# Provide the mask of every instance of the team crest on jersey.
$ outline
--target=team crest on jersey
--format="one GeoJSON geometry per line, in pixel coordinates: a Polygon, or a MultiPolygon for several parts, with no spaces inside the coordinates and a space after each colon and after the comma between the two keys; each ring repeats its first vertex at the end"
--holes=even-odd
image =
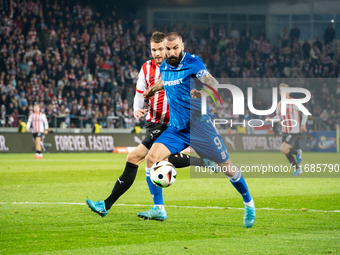
{"type": "Polygon", "coordinates": [[[200,79],[208,75],[210,75],[210,73],[205,69],[203,69],[201,70],[196,73],[196,76],[199,80],[200,79]]]}

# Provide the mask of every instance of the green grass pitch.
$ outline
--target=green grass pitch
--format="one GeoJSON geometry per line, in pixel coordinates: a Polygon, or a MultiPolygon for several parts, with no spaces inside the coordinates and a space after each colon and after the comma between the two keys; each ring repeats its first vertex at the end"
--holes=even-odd
{"type": "MultiPolygon", "coordinates": [[[[178,169],[177,181],[163,192],[168,218],[165,222],[147,221],[140,220],[136,215],[139,211],[148,210],[152,202],[145,179],[144,163],[140,166],[136,181],[127,193],[120,198],[106,217],[102,218],[90,211],[85,204],[85,199],[102,200],[109,195],[116,180],[123,171],[126,155],[114,154],[68,154],[45,154],[43,160],[33,160],[33,154],[0,154],[0,254],[167,254],[340,254],[340,178],[248,178],[247,182],[257,208],[257,220],[252,229],[245,229],[242,222],[243,214],[243,203],[241,197],[226,178],[190,179],[190,168],[178,169]]],[[[235,164],[258,164],[267,163],[288,165],[285,158],[281,153],[232,153],[231,158],[235,164]]],[[[324,163],[333,164],[340,163],[339,154],[304,153],[303,163],[324,163]]]]}

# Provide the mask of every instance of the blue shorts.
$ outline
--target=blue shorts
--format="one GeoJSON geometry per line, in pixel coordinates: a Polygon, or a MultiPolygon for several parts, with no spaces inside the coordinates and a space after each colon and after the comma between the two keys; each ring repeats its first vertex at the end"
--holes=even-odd
{"type": "Polygon", "coordinates": [[[203,122],[192,124],[190,128],[179,130],[174,128],[170,126],[166,129],[154,143],[160,143],[164,145],[168,148],[172,155],[179,153],[190,145],[201,158],[207,158],[217,163],[221,163],[227,161],[229,157],[227,150],[220,135],[213,125],[212,121],[210,119],[203,122]]]}

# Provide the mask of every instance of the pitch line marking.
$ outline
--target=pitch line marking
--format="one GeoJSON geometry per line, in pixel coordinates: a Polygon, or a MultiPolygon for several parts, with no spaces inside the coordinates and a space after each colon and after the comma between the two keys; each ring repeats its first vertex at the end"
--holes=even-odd
{"type": "MultiPolygon", "coordinates": [[[[31,205],[86,205],[86,203],[66,202],[0,202],[0,205],[22,205],[26,204],[31,205]]],[[[170,205],[166,205],[166,207],[176,208],[197,209],[212,209],[225,210],[223,209],[232,210],[244,210],[244,208],[228,207],[206,206],[184,206],[170,205]]],[[[295,209],[275,208],[256,208],[256,210],[278,211],[301,211],[301,209],[295,209]]],[[[313,212],[335,213],[340,213],[340,210],[322,210],[306,209],[306,211],[313,212]]],[[[153,205],[133,204],[115,204],[114,206],[136,207],[142,206],[145,207],[151,206],[153,205]]]]}

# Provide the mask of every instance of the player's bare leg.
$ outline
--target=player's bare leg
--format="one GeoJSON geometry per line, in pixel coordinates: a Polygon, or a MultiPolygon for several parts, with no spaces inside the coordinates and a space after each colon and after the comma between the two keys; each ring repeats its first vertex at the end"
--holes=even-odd
{"type": "Polygon", "coordinates": [[[153,164],[159,161],[161,161],[169,157],[171,154],[168,148],[164,145],[160,143],[154,143],[146,157],[146,162],[147,168],[151,168],[153,164]]]}
{"type": "Polygon", "coordinates": [[[35,147],[37,151],[41,151],[42,147],[41,149],[41,143],[40,145],[41,139],[40,137],[36,137],[35,142],[35,147]]]}
{"type": "Polygon", "coordinates": [[[133,164],[138,165],[144,161],[146,155],[148,154],[149,150],[142,144],[139,145],[139,146],[127,155],[126,163],[127,162],[129,162],[133,164]]]}
{"type": "Polygon", "coordinates": [[[42,149],[41,144],[41,139],[40,137],[36,137],[34,143],[35,141],[35,145],[36,153],[34,157],[35,159],[39,159],[43,158],[43,155],[41,153],[42,149]]]}
{"type": "Polygon", "coordinates": [[[235,166],[234,166],[230,159],[230,157],[228,160],[222,163],[219,163],[218,165],[221,169],[222,172],[229,178],[231,178],[235,176],[236,172],[235,168],[237,167],[235,166]]]}
{"type": "Polygon", "coordinates": [[[43,152],[47,152],[46,151],[44,144],[44,141],[43,143],[45,136],[44,134],[41,138],[40,144],[41,148],[42,153],[43,152]]]}
{"type": "Polygon", "coordinates": [[[287,155],[289,153],[292,146],[289,144],[284,142],[284,143],[281,144],[280,150],[283,154],[287,155]]]}

